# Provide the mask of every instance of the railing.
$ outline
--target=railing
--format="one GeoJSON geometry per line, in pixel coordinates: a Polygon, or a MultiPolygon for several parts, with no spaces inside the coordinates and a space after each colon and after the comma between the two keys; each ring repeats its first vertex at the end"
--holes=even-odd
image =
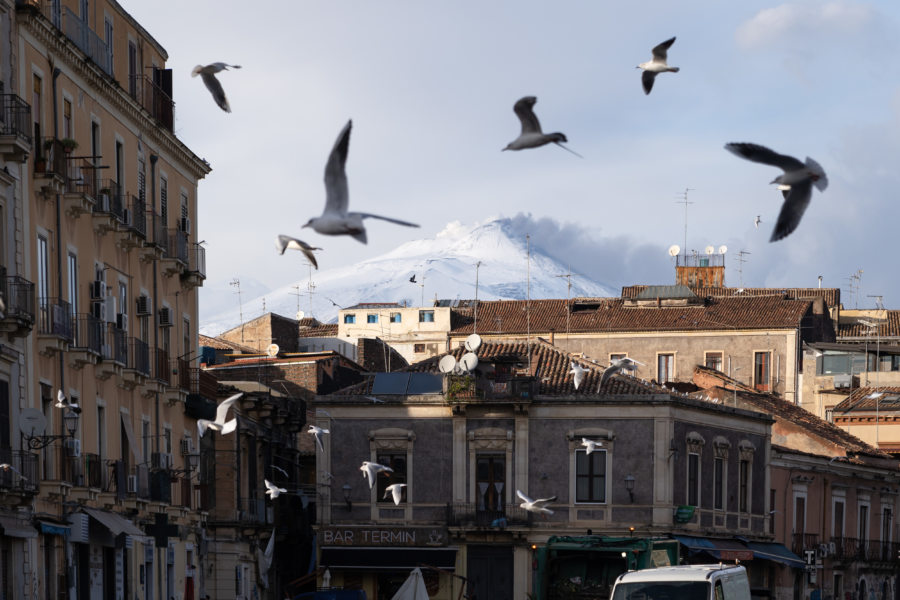
{"type": "Polygon", "coordinates": [[[128,211],[128,216],[125,220],[126,225],[132,230],[139,234],[142,238],[146,238],[147,232],[147,218],[146,205],[145,201],[138,196],[131,196],[128,211]]]}
{"type": "Polygon", "coordinates": [[[170,229],[168,233],[168,239],[169,243],[164,256],[166,258],[175,259],[185,264],[188,264],[187,233],[178,229],[170,229]]]}
{"type": "Polygon", "coordinates": [[[31,124],[31,106],[21,98],[14,94],[0,94],[0,134],[5,136],[10,135],[20,138],[29,145],[32,141],[31,124]]]}
{"type": "Polygon", "coordinates": [[[479,527],[503,527],[511,525],[530,525],[532,521],[532,514],[524,510],[517,504],[507,504],[499,510],[486,510],[473,503],[447,503],[446,508],[446,522],[448,526],[464,527],[468,526],[479,527]]]}
{"type": "Polygon", "coordinates": [[[88,487],[101,489],[105,488],[106,470],[100,456],[93,453],[83,453],[81,457],[83,464],[82,472],[84,476],[83,479],[83,486],[88,487]]]}
{"type": "Polygon", "coordinates": [[[125,199],[120,185],[115,180],[110,179],[100,182],[94,210],[97,213],[106,213],[111,214],[118,218],[120,221],[124,221],[125,213],[125,199]]]}
{"type": "Polygon", "coordinates": [[[58,459],[57,463],[58,468],[57,479],[68,483],[74,486],[81,486],[83,481],[83,464],[80,456],[74,456],[70,450],[65,446],[65,442],[73,438],[67,438],[57,447],[58,459]]]}
{"type": "Polygon", "coordinates": [[[191,244],[188,271],[199,275],[200,277],[205,279],[205,271],[206,263],[205,248],[199,244],[191,244]]]}
{"type": "Polygon", "coordinates": [[[99,319],[88,313],[79,313],[75,315],[74,324],[74,340],[71,345],[72,349],[87,350],[100,355],[102,351],[103,337],[103,329],[104,323],[99,319]]]}
{"type": "Polygon", "coordinates": [[[128,339],[126,331],[117,327],[115,323],[110,323],[108,329],[108,336],[111,341],[112,353],[112,360],[126,367],[128,363],[128,339]]]}
{"type": "Polygon", "coordinates": [[[129,354],[130,360],[127,364],[127,368],[134,370],[146,376],[150,376],[150,356],[149,345],[142,340],[132,337],[130,340],[130,352],[129,354]]]}
{"type": "Polygon", "coordinates": [[[40,480],[38,466],[38,455],[30,452],[22,451],[14,451],[8,448],[2,448],[0,452],[0,462],[10,465],[10,469],[0,470],[0,489],[11,490],[19,490],[31,492],[35,491],[40,480]]]}
{"type": "Polygon", "coordinates": [[[792,551],[799,556],[804,556],[804,550],[815,550],[818,546],[818,534],[802,533],[792,533],[792,551]]]}
{"type": "Polygon", "coordinates": [[[130,470],[129,475],[136,478],[137,486],[137,491],[133,492],[137,497],[146,499],[150,497],[150,475],[149,470],[146,464],[139,464],[141,465],[132,466],[130,470]]]}
{"type": "Polygon", "coordinates": [[[92,163],[86,159],[82,158],[68,160],[67,171],[67,177],[65,189],[66,193],[76,193],[84,195],[93,201],[95,199],[97,188],[96,169],[92,163]]]}
{"type": "Polygon", "coordinates": [[[35,161],[44,161],[44,165],[42,169],[36,163],[35,170],[35,175],[55,175],[64,180],[67,175],[67,162],[66,158],[67,154],[64,147],[59,139],[50,137],[44,139],[42,146],[36,154],[35,161]]]}
{"type": "Polygon", "coordinates": [[[67,302],[57,298],[39,298],[39,334],[52,335],[71,341],[73,337],[73,331],[71,305],[67,302]]]}
{"type": "Polygon", "coordinates": [[[129,92],[150,114],[161,125],[172,132],[174,121],[174,102],[168,94],[148,77],[142,74],[131,76],[129,83],[129,92]]]}
{"type": "Polygon", "coordinates": [[[241,498],[240,501],[241,510],[238,511],[238,521],[252,523],[267,523],[266,512],[266,503],[265,499],[253,498],[241,498]]]}
{"type": "Polygon", "coordinates": [[[214,375],[200,368],[191,368],[191,383],[190,388],[191,392],[196,393],[205,398],[210,399],[215,399],[217,395],[218,380],[214,375]]]}
{"type": "Polygon", "coordinates": [[[190,386],[191,382],[191,374],[190,361],[182,359],[173,359],[171,362],[172,373],[177,375],[174,382],[172,383],[185,392],[193,391],[190,386]]]}
{"type": "Polygon", "coordinates": [[[839,537],[830,539],[834,549],[833,558],[842,561],[853,561],[862,560],[872,562],[885,562],[900,563],[900,542],[884,542],[877,540],[861,540],[857,538],[839,537]]]}
{"type": "Polygon", "coordinates": [[[112,75],[112,55],[107,44],[92,30],[88,26],[86,22],[81,20],[74,12],[67,7],[63,7],[62,29],[66,36],[90,59],[108,75],[112,75]]]}
{"type": "Polygon", "coordinates": [[[165,252],[168,248],[168,231],[165,220],[158,213],[152,212],[150,214],[153,237],[151,241],[153,245],[157,246],[165,252]]]}
{"type": "Polygon", "coordinates": [[[155,351],[155,357],[153,377],[158,381],[169,385],[171,378],[171,372],[169,365],[168,353],[164,349],[158,348],[155,351]]]}
{"type": "Polygon", "coordinates": [[[35,320],[35,284],[17,275],[9,276],[5,274],[5,268],[0,283],[3,288],[3,297],[6,303],[6,309],[5,316],[8,318],[13,317],[32,322],[35,320]]]}

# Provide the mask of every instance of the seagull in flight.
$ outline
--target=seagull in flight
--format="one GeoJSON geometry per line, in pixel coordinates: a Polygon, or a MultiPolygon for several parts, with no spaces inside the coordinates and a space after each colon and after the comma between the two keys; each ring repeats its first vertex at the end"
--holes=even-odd
{"type": "Polygon", "coordinates": [[[523,502],[520,503],[520,507],[529,512],[541,513],[545,515],[549,514],[553,514],[554,511],[550,510],[547,505],[557,500],[557,495],[549,498],[533,500],[517,489],[516,494],[523,502]]]}
{"type": "Polygon", "coordinates": [[[70,403],[63,391],[59,388],[57,396],[57,402],[55,406],[57,408],[64,409],[68,409],[77,414],[81,414],[82,410],[77,404],[70,403]]]}
{"type": "Polygon", "coordinates": [[[15,473],[22,479],[27,480],[27,478],[23,475],[15,468],[11,464],[7,463],[0,463],[0,470],[7,472],[11,471],[15,473]]]}
{"type": "Polygon", "coordinates": [[[231,68],[237,69],[242,68],[238,65],[231,65],[221,62],[217,62],[205,66],[201,65],[197,65],[192,71],[191,76],[195,77],[199,74],[205,85],[212,95],[218,106],[224,111],[230,113],[231,110],[224,91],[221,84],[215,74],[221,71],[231,68]]]}
{"type": "Polygon", "coordinates": [[[319,247],[314,247],[301,240],[283,234],[276,237],[276,248],[282,256],[287,249],[298,250],[302,252],[314,268],[318,269],[317,262],[313,251],[323,249],[319,247]]]}
{"type": "Polygon", "coordinates": [[[368,479],[370,489],[373,487],[376,477],[379,472],[392,473],[393,469],[387,466],[375,462],[363,461],[360,469],[363,473],[363,477],[368,479]]]}
{"type": "Polygon", "coordinates": [[[589,455],[594,451],[603,446],[603,443],[592,440],[586,438],[582,438],[582,443],[581,445],[586,447],[586,454],[589,455]]]}
{"type": "Polygon", "coordinates": [[[514,106],[514,111],[520,120],[522,128],[519,137],[508,144],[503,150],[519,150],[539,147],[552,142],[581,158],[582,156],[565,146],[562,142],[569,142],[563,133],[543,133],[538,119],[533,111],[533,107],[537,100],[536,96],[527,96],[518,100],[514,106]]]}
{"type": "Polygon", "coordinates": [[[363,244],[367,243],[366,230],[362,221],[367,218],[375,218],[410,227],[420,227],[417,224],[369,213],[348,212],[349,194],[345,165],[349,149],[349,143],[352,124],[352,119],[342,129],[329,156],[325,169],[326,201],[324,211],[320,217],[311,218],[303,227],[310,227],[318,233],[325,235],[349,235],[363,244]]]}
{"type": "Polygon", "coordinates": [[[761,222],[761,215],[757,215],[754,220],[754,225],[756,229],[758,229],[761,222]]]}
{"type": "Polygon", "coordinates": [[[640,64],[636,67],[643,70],[642,77],[642,83],[645,94],[649,94],[652,89],[657,74],[664,72],[677,72],[681,69],[677,67],[670,67],[667,63],[667,52],[677,38],[674,37],[659,44],[652,49],[652,60],[640,64]]]}
{"type": "Polygon", "coordinates": [[[216,419],[212,421],[205,419],[198,419],[197,422],[199,437],[202,438],[208,428],[219,432],[224,435],[235,431],[237,424],[237,418],[226,421],[227,414],[232,405],[244,394],[239,393],[230,397],[218,405],[216,412],[216,419]]]}
{"type": "Polygon", "coordinates": [[[264,478],[264,483],[267,489],[265,493],[271,497],[269,498],[273,500],[276,498],[282,493],[287,493],[287,490],[285,488],[281,488],[264,478]]]}
{"type": "Polygon", "coordinates": [[[399,505],[402,499],[402,488],[406,487],[406,483],[398,483],[385,487],[385,493],[383,499],[387,499],[391,495],[395,505],[399,505]]]}
{"type": "Polygon", "coordinates": [[[286,477],[290,476],[289,475],[285,470],[278,466],[273,464],[274,465],[270,465],[271,468],[278,471],[284,475],[286,477]]]}
{"type": "Polygon", "coordinates": [[[590,371],[573,361],[571,361],[571,369],[568,374],[573,374],[573,381],[575,389],[577,390],[582,382],[586,374],[590,371]]]}
{"type": "Polygon", "coordinates": [[[813,185],[821,191],[827,189],[828,181],[823,168],[808,156],[805,163],[793,157],[777,153],[763,146],[751,143],[727,143],[724,148],[734,154],[748,160],[781,168],[784,172],[772,181],[783,193],[784,201],[769,242],[778,241],[788,236],[795,230],[810,202],[813,185]]]}
{"type": "Polygon", "coordinates": [[[604,387],[608,380],[614,375],[623,371],[634,371],[638,364],[642,365],[644,364],[627,357],[611,361],[610,365],[603,373],[601,377],[600,390],[604,387]]]}
{"type": "Polygon", "coordinates": [[[310,424],[307,433],[314,435],[316,443],[320,449],[324,452],[324,448],[322,440],[323,435],[330,433],[329,430],[321,428],[317,426],[310,424]]]}

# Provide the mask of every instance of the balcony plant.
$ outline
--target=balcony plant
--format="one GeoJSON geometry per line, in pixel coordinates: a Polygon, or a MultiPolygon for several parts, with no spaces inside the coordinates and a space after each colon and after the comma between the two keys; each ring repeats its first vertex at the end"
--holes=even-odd
{"type": "Polygon", "coordinates": [[[60,140],[60,143],[66,153],[70,153],[78,147],[78,142],[71,138],[64,138],[60,140]]]}

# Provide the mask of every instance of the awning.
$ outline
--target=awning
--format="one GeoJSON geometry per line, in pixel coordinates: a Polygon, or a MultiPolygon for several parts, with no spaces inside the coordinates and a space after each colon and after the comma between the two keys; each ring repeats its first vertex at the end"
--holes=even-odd
{"type": "Polygon", "coordinates": [[[5,536],[21,538],[37,538],[37,531],[28,523],[20,520],[14,516],[10,515],[0,515],[0,525],[5,536]]]}
{"type": "Polygon", "coordinates": [[[439,548],[408,547],[400,548],[368,547],[323,547],[319,563],[320,567],[351,569],[408,570],[424,564],[447,570],[455,570],[457,547],[439,548]]]}
{"type": "Polygon", "coordinates": [[[695,554],[701,552],[705,552],[717,559],[726,561],[735,560],[752,560],[754,554],[744,543],[736,539],[704,538],[688,536],[674,536],[681,544],[688,548],[690,554],[695,554]]]}
{"type": "Polygon", "coordinates": [[[801,558],[783,545],[778,543],[756,542],[748,542],[747,545],[754,553],[754,557],[781,563],[788,566],[796,568],[803,568],[807,565],[801,558]]]}
{"type": "Polygon", "coordinates": [[[104,526],[115,536],[124,533],[131,536],[139,536],[143,537],[146,534],[127,519],[115,513],[84,507],[82,510],[104,526]]]}
{"type": "Polygon", "coordinates": [[[120,414],[123,427],[125,431],[127,440],[137,464],[142,464],[144,461],[141,447],[137,444],[133,429],[129,417],[125,412],[121,412],[120,414]]]}
{"type": "Polygon", "coordinates": [[[37,523],[39,531],[44,534],[67,536],[70,532],[70,527],[42,520],[38,520],[37,523]]]}

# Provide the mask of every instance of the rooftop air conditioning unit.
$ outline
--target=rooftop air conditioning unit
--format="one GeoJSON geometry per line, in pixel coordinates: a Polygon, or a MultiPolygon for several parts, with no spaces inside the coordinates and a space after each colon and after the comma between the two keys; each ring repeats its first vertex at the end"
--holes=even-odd
{"type": "Polygon", "coordinates": [[[833,379],[835,388],[848,388],[851,386],[852,376],[848,374],[844,374],[840,375],[834,375],[833,379]]]}

